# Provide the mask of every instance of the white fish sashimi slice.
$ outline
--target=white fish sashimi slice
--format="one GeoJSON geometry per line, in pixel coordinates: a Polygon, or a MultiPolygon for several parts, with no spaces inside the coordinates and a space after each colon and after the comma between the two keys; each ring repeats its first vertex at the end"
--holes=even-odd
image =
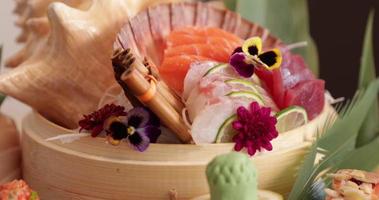
{"type": "Polygon", "coordinates": [[[231,100],[226,100],[219,103],[208,106],[199,113],[194,120],[191,128],[191,132],[193,139],[196,144],[214,143],[217,135],[218,130],[224,121],[229,117],[235,113],[236,106],[231,100]]]}
{"type": "MultiPolygon", "coordinates": [[[[230,91],[230,87],[226,84],[225,84],[223,80],[212,80],[214,81],[210,81],[205,84],[200,84],[196,85],[194,89],[191,92],[186,102],[186,106],[188,113],[190,121],[193,121],[194,119],[206,106],[218,103],[224,98],[225,98],[225,94],[229,91],[230,91]]],[[[205,78],[201,79],[204,80],[205,78]]]]}
{"type": "Polygon", "coordinates": [[[183,93],[182,95],[184,100],[187,100],[190,94],[192,89],[198,84],[208,70],[218,64],[215,62],[208,61],[206,62],[198,62],[192,63],[189,70],[188,71],[184,80],[184,88],[183,93]]]}

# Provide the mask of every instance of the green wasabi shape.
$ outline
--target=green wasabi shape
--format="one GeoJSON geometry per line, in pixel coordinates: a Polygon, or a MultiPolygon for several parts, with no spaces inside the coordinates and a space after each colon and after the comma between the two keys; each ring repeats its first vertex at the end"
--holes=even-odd
{"type": "Polygon", "coordinates": [[[258,200],[257,172],[255,167],[246,155],[241,153],[233,152],[227,154],[218,156],[211,161],[208,165],[206,171],[208,182],[210,188],[211,200],[258,200]]]}

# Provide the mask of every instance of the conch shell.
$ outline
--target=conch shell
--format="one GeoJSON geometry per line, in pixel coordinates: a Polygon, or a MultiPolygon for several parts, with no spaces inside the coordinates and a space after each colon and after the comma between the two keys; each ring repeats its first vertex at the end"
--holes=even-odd
{"type": "Polygon", "coordinates": [[[19,141],[19,135],[17,131],[16,127],[13,121],[1,114],[0,115],[0,172],[0,185],[18,178],[20,178],[21,174],[21,153],[19,141]]]}
{"type": "Polygon", "coordinates": [[[217,27],[235,34],[244,39],[254,36],[260,36],[264,42],[262,43],[268,48],[279,45],[282,41],[270,34],[268,30],[258,25],[242,19],[240,15],[230,11],[208,3],[194,2],[183,2],[172,4],[164,4],[149,8],[132,18],[121,30],[114,45],[114,49],[122,48],[127,49],[129,48],[135,50],[134,54],[142,58],[145,56],[157,65],[161,63],[165,47],[165,39],[170,33],[174,29],[187,26],[202,26],[217,27]]]}
{"type": "Polygon", "coordinates": [[[25,46],[18,52],[6,60],[5,66],[10,67],[15,67],[17,66],[31,56],[35,51],[41,42],[47,36],[50,29],[47,17],[47,9],[50,4],[54,2],[63,2],[68,5],[80,9],[85,9],[89,6],[90,0],[16,0],[16,5],[14,13],[18,15],[18,19],[16,20],[15,25],[21,28],[21,34],[15,40],[20,43],[25,43],[25,46]]]}
{"type": "MultiPolygon", "coordinates": [[[[47,17],[47,13],[48,7],[51,3],[56,2],[61,2],[69,6],[77,9],[84,10],[88,9],[92,4],[92,0],[16,0],[16,5],[14,13],[18,15],[18,20],[14,23],[21,28],[21,34],[17,37],[16,41],[20,43],[25,43],[25,46],[19,51],[15,54],[8,58],[5,62],[5,66],[10,67],[16,67],[24,61],[33,55],[35,51],[46,38],[50,29],[47,17]]],[[[148,6],[164,2],[170,2],[181,1],[179,0],[123,0],[128,6],[127,12],[131,17],[141,10],[146,8],[148,6]]]]}
{"type": "Polygon", "coordinates": [[[46,30],[41,34],[35,33],[33,37],[38,38],[38,43],[30,43],[28,52],[35,52],[24,57],[21,65],[7,74],[0,75],[0,91],[16,98],[28,104],[52,121],[69,128],[77,128],[77,122],[82,115],[96,110],[98,102],[106,89],[116,83],[113,76],[110,58],[112,51],[112,44],[122,24],[131,16],[150,5],[162,2],[167,2],[167,0],[77,0],[75,5],[82,5],[75,8],[60,2],[51,3],[47,10],[47,20],[40,18],[30,18],[26,24],[33,23],[41,24],[34,29],[39,31],[41,26],[46,30]]]}

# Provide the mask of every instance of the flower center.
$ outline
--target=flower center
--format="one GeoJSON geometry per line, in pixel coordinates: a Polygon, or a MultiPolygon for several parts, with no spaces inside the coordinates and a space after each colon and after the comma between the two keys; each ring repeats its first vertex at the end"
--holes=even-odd
{"type": "Polygon", "coordinates": [[[133,126],[128,126],[127,130],[127,134],[130,136],[134,134],[136,130],[135,129],[133,126]]]}

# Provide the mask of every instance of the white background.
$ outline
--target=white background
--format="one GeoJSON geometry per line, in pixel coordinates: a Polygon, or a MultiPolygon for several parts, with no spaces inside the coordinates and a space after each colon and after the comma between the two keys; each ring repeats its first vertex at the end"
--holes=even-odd
{"type": "MultiPolygon", "coordinates": [[[[6,58],[15,53],[22,47],[22,44],[17,44],[15,41],[16,37],[20,34],[20,29],[14,25],[16,20],[16,16],[12,12],[15,6],[15,0],[0,0],[0,45],[3,45],[3,49],[1,67],[1,73],[4,73],[5,69],[4,68],[4,62],[6,58]]],[[[20,127],[20,123],[22,118],[29,112],[30,112],[30,108],[29,108],[22,104],[11,98],[7,98],[3,105],[1,106],[0,110],[1,112],[14,118],[17,123],[18,127],[20,127]]]]}

